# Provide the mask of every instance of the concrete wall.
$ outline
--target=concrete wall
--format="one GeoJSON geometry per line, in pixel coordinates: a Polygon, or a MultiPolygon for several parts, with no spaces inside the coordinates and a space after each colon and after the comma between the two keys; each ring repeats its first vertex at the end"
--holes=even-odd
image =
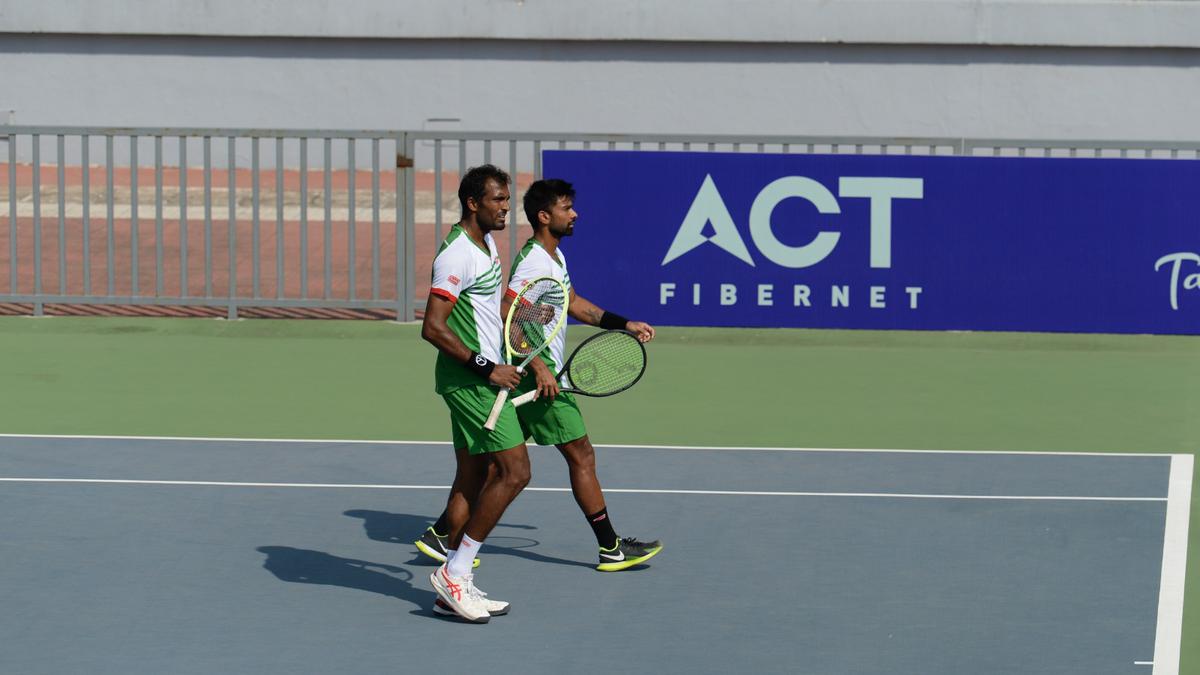
{"type": "Polygon", "coordinates": [[[439,126],[470,130],[776,134],[1176,140],[1200,140],[1200,2],[914,0],[817,2],[703,0],[664,2],[560,0],[359,0],[353,3],[306,0],[47,0],[36,3],[0,0],[0,111],[11,109],[18,124],[41,124],[303,128],[419,128],[439,126]],[[457,118],[459,123],[430,122],[436,118],[457,118]]]}
{"type": "Polygon", "coordinates": [[[131,35],[179,35],[410,39],[527,39],[672,41],[945,44],[1186,47],[1200,46],[1198,7],[1188,2],[1153,0],[606,0],[356,0],[350,3],[325,0],[83,0],[0,0],[0,28],[15,32],[131,35]]]}

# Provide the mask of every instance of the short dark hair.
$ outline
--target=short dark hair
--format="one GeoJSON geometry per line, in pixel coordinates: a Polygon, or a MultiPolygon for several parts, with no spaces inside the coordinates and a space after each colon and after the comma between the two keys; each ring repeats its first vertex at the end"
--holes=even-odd
{"type": "Polygon", "coordinates": [[[486,183],[490,178],[503,185],[507,186],[511,181],[509,174],[495,166],[491,164],[485,164],[476,167],[470,168],[463,177],[459,185],[458,194],[463,215],[468,212],[467,199],[475,199],[478,203],[483,197],[486,183]]]}
{"type": "Polygon", "coordinates": [[[563,197],[574,199],[576,193],[571,183],[555,178],[550,178],[537,181],[531,184],[524,195],[523,206],[527,218],[534,229],[538,229],[540,225],[537,214],[542,211],[548,211],[563,197]]]}

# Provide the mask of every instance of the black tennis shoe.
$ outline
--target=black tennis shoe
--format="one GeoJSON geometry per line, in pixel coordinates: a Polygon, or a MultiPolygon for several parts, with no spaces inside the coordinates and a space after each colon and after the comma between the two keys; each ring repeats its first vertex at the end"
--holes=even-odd
{"type": "Polygon", "coordinates": [[[643,563],[659,553],[663,547],[660,541],[642,542],[633,538],[619,538],[616,545],[611,549],[600,548],[597,570],[609,572],[622,570],[643,563]]]}
{"type": "MultiPolygon", "coordinates": [[[[422,553],[429,557],[442,563],[447,562],[449,536],[438,535],[431,525],[414,543],[417,549],[422,553]]],[[[478,567],[481,559],[477,558],[473,562],[473,567],[478,567]]]]}
{"type": "Polygon", "coordinates": [[[448,548],[447,550],[448,537],[441,536],[436,533],[431,526],[413,543],[420,552],[433,559],[443,563],[447,560],[448,548]]]}

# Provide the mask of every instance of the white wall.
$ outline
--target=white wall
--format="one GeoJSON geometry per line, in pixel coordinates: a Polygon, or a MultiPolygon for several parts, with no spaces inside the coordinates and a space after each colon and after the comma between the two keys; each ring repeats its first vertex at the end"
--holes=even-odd
{"type": "Polygon", "coordinates": [[[429,118],[461,118],[464,130],[770,134],[1175,140],[1200,140],[1200,2],[984,2],[963,0],[802,2],[697,0],[693,2],[460,1],[362,0],[358,2],[184,0],[52,0],[36,3],[0,0],[0,110],[13,109],[16,124],[421,129],[429,118]],[[527,39],[530,35],[562,37],[554,41],[527,39]],[[269,32],[297,37],[246,37],[269,32]]]}
{"type": "Polygon", "coordinates": [[[321,0],[0,0],[0,31],[85,34],[247,36],[413,39],[525,39],[682,41],[1030,45],[1200,47],[1200,9],[1194,3],[1171,0],[604,0],[321,0]]]}

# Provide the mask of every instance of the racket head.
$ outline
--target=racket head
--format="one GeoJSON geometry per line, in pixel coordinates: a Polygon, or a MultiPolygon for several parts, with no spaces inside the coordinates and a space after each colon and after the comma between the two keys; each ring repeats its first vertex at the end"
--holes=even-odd
{"type": "Polygon", "coordinates": [[[646,370],[647,358],[644,344],[632,333],[625,330],[606,330],[594,334],[586,339],[575,349],[564,370],[572,390],[587,396],[598,397],[610,396],[628,389],[640,380],[646,370]]]}
{"type": "Polygon", "coordinates": [[[511,364],[522,358],[524,363],[547,347],[562,330],[566,322],[569,291],[562,282],[552,277],[539,277],[525,284],[512,302],[505,321],[504,338],[508,362],[511,364]]]}

